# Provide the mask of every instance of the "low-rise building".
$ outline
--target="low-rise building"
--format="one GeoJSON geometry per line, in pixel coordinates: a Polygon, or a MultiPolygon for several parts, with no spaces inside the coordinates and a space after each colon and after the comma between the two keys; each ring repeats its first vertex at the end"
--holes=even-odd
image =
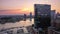
{"type": "Polygon", "coordinates": [[[60,34],[60,31],[57,31],[59,30],[54,27],[49,27],[48,30],[48,34],[60,34]]]}

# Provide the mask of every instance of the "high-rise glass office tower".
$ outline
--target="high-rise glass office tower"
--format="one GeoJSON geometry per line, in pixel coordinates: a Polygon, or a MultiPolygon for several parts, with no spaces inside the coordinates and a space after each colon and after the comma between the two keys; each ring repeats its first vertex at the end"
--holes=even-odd
{"type": "Polygon", "coordinates": [[[50,11],[51,13],[51,5],[43,4],[34,4],[35,15],[34,18],[34,24],[35,28],[46,28],[50,26],[51,16],[50,11]]]}

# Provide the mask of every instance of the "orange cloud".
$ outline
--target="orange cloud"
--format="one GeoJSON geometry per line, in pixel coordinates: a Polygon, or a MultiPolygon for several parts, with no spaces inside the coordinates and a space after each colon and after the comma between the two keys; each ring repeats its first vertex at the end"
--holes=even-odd
{"type": "MultiPolygon", "coordinates": [[[[0,14],[8,14],[6,15],[12,14],[10,15],[15,14],[30,14],[29,10],[1,10],[0,14]]],[[[31,10],[31,12],[32,12],[32,11],[31,10]]]]}

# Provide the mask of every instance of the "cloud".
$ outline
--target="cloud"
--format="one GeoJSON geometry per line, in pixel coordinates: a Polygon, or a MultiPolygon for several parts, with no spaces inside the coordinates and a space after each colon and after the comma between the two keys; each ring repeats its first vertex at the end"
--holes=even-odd
{"type": "Polygon", "coordinates": [[[17,15],[22,14],[29,14],[29,12],[28,11],[16,10],[0,10],[0,15],[14,15],[12,14],[16,15],[19,14],[17,15]]]}

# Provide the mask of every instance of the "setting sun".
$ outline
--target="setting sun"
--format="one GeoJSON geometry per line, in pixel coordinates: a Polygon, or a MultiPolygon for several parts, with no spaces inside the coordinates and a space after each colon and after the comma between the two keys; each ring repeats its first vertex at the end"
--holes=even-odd
{"type": "Polygon", "coordinates": [[[20,10],[28,12],[26,11],[30,12],[33,12],[35,10],[32,8],[23,8],[20,10]]]}
{"type": "Polygon", "coordinates": [[[28,8],[23,8],[22,11],[28,11],[30,9],[28,8]]]}

